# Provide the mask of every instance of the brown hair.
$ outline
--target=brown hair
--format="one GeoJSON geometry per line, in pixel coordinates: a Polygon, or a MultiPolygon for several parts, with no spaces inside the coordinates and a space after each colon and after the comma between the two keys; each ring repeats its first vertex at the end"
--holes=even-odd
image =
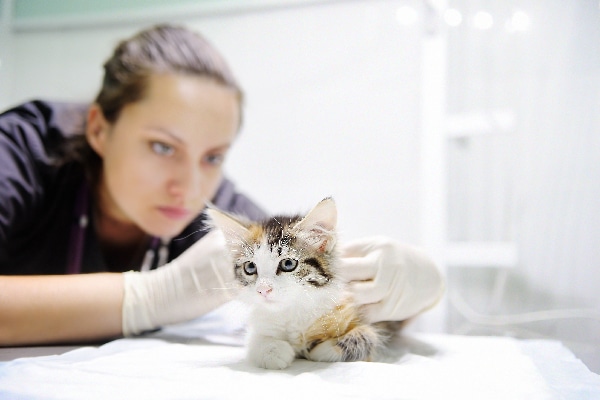
{"type": "Polygon", "coordinates": [[[241,100],[241,90],[238,84],[222,56],[201,36],[184,28],[165,25],[159,25],[139,33],[133,37],[120,43],[115,50],[112,56],[104,65],[105,74],[102,87],[95,101],[101,108],[106,119],[113,124],[117,119],[121,110],[125,105],[138,101],[143,97],[149,76],[158,73],[169,73],[188,74],[208,77],[238,92],[241,100]]]}
{"type": "MultiPolygon", "coordinates": [[[[238,95],[241,109],[243,93],[235,78],[224,59],[214,47],[202,36],[185,28],[168,25],[158,25],[142,31],[130,38],[120,42],[104,65],[104,76],[101,88],[95,100],[107,120],[112,123],[116,122],[122,109],[128,104],[135,103],[144,97],[150,76],[163,73],[183,74],[207,77],[235,91],[238,95]]],[[[65,161],[78,161],[84,165],[89,179],[96,181],[102,165],[102,160],[89,145],[84,134],[69,140],[65,148],[65,161]]]]}

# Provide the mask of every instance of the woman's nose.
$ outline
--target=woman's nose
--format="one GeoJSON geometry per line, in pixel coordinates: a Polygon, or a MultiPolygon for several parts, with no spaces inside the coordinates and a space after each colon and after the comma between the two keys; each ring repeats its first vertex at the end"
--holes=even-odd
{"type": "Polygon", "coordinates": [[[184,201],[199,196],[202,190],[203,181],[203,177],[201,172],[190,167],[189,169],[180,171],[176,175],[169,183],[168,191],[171,196],[179,198],[184,201]]]}

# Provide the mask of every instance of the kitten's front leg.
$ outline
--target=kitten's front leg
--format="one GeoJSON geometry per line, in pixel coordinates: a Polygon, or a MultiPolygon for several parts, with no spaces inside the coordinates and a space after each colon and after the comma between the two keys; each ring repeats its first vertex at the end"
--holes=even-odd
{"type": "Polygon", "coordinates": [[[248,344],[248,356],[249,360],[259,367],[269,369],[285,369],[292,363],[295,357],[295,352],[291,345],[286,341],[272,337],[258,334],[254,334],[250,336],[248,344]]]}

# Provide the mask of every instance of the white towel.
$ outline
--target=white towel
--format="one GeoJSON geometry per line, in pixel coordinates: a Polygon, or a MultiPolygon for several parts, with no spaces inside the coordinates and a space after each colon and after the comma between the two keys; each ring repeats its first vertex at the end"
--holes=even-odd
{"type": "Polygon", "coordinates": [[[115,340],[99,347],[84,347],[61,355],[24,358],[0,364],[0,399],[281,399],[296,398],[319,399],[500,399],[600,399],[600,376],[592,373],[563,346],[555,341],[523,341],[502,337],[476,337],[418,334],[398,338],[384,360],[377,362],[325,363],[296,360],[287,370],[269,371],[254,367],[246,361],[242,335],[239,330],[243,322],[229,306],[190,324],[170,327],[158,333],[144,337],[115,340]]]}

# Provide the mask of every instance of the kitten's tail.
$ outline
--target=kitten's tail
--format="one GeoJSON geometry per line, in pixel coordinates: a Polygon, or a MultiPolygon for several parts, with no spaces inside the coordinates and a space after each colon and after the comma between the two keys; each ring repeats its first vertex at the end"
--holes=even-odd
{"type": "Polygon", "coordinates": [[[401,332],[413,319],[407,319],[400,321],[384,321],[371,324],[377,331],[379,335],[380,339],[380,345],[383,346],[387,345],[394,337],[398,336],[401,332]]]}

